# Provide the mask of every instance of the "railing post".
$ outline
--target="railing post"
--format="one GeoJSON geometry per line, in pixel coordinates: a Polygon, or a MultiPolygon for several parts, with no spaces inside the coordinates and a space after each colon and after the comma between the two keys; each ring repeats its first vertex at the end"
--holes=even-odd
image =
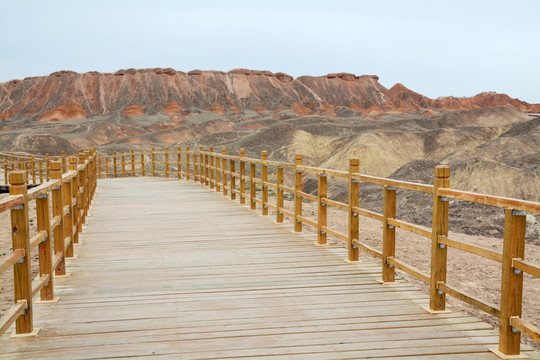
{"type": "Polygon", "coordinates": [[[249,163],[250,171],[250,209],[256,209],[256,200],[255,202],[256,196],[256,185],[255,181],[256,173],[256,164],[251,162],[249,163]]]}
{"type": "Polygon", "coordinates": [[[239,153],[240,159],[239,163],[240,183],[240,204],[245,204],[245,174],[245,162],[243,159],[245,156],[245,150],[240,148],[239,153]]]}
{"type": "Polygon", "coordinates": [[[277,195],[276,198],[276,223],[283,223],[283,214],[282,210],[284,203],[284,191],[282,187],[284,183],[284,168],[280,166],[277,167],[276,182],[277,195]]]}
{"type": "Polygon", "coordinates": [[[207,152],[207,154],[205,154],[205,160],[204,158],[205,164],[205,185],[209,187],[210,187],[211,179],[210,157],[210,156],[207,152]]]}
{"type": "Polygon", "coordinates": [[[230,177],[230,196],[231,200],[235,200],[236,198],[236,177],[234,174],[235,170],[235,163],[234,159],[230,159],[229,163],[230,177]]]}
{"type": "Polygon", "coordinates": [[[49,280],[46,286],[41,289],[40,296],[40,301],[52,301],[54,298],[54,284],[53,261],[53,251],[50,230],[50,212],[48,192],[36,199],[36,206],[37,228],[37,232],[46,231],[46,238],[38,245],[39,261],[39,272],[40,276],[49,276],[49,280]]]}
{"type": "Polygon", "coordinates": [[[24,250],[24,258],[13,265],[14,277],[14,287],[15,303],[22,300],[26,301],[27,307],[24,313],[19,316],[16,321],[16,334],[25,334],[32,333],[33,329],[32,281],[31,264],[31,254],[29,232],[29,221],[27,193],[27,179],[25,171],[14,171],[9,174],[10,190],[10,195],[23,195],[24,201],[23,205],[10,209],[12,234],[12,250],[20,249],[24,250]]]}
{"type": "Polygon", "coordinates": [[[359,240],[359,215],[354,208],[359,207],[359,181],[352,178],[352,174],[359,173],[359,159],[355,158],[349,160],[349,201],[348,222],[349,226],[348,247],[348,261],[358,261],[359,257],[359,249],[352,243],[359,240]]]}
{"type": "Polygon", "coordinates": [[[387,186],[385,184],[383,191],[383,221],[382,225],[383,229],[382,260],[382,283],[394,282],[395,278],[395,270],[394,266],[388,263],[388,257],[395,257],[395,230],[394,226],[388,225],[388,219],[392,219],[396,217],[396,188],[387,186]]]}
{"type": "Polygon", "coordinates": [[[169,149],[167,146],[165,149],[165,177],[168,178],[169,176],[169,149]]]}
{"type": "Polygon", "coordinates": [[[145,163],[144,152],[141,151],[140,156],[141,172],[141,177],[144,177],[145,175],[145,163]]]}
{"type": "Polygon", "coordinates": [[[125,177],[125,155],[123,152],[121,155],[121,176],[122,178],[125,177]]]}
{"type": "Polygon", "coordinates": [[[199,179],[201,184],[204,184],[206,180],[206,169],[204,161],[203,150],[204,152],[203,146],[200,146],[199,149],[199,165],[200,179],[199,179]]]}
{"type": "Polygon", "coordinates": [[[268,184],[267,186],[268,178],[268,165],[265,163],[268,159],[267,151],[263,150],[261,153],[261,169],[262,191],[262,204],[261,211],[262,215],[268,215],[268,184]]]}
{"type": "Polygon", "coordinates": [[[221,159],[218,153],[216,153],[215,161],[216,181],[216,192],[221,192],[221,174],[220,170],[221,166],[221,159]]]}
{"type": "Polygon", "coordinates": [[[177,179],[180,179],[181,177],[181,148],[179,145],[177,148],[177,179]]]}
{"type": "Polygon", "coordinates": [[[46,158],[45,162],[46,166],[46,181],[49,181],[51,179],[50,170],[50,161],[49,154],[46,154],[46,158]]]}
{"type": "Polygon", "coordinates": [[[81,214],[81,218],[79,224],[79,231],[82,231],[82,224],[85,223],[86,213],[86,192],[88,177],[88,168],[85,166],[86,162],[86,158],[85,154],[81,152],[78,157],[79,157],[79,163],[83,165],[83,169],[80,173],[80,185],[82,188],[83,193],[80,196],[80,208],[82,209],[81,214]]]}
{"type": "MultiPolygon", "coordinates": [[[[63,217],[64,234],[65,254],[66,257],[73,257],[74,253],[73,248],[73,240],[72,236],[73,228],[73,222],[72,199],[72,180],[63,181],[61,186],[62,190],[62,203],[63,207],[68,206],[68,211],[63,217]],[[68,242],[66,245],[66,240],[68,242]]],[[[64,172],[68,169],[63,167],[62,172],[64,172]]]]}
{"type": "Polygon", "coordinates": [[[72,192],[72,197],[75,201],[74,203],[72,199],[73,224],[73,226],[70,232],[73,239],[73,244],[78,244],[79,242],[78,235],[79,231],[80,213],[80,206],[79,181],[80,179],[78,169],[78,158],[75,156],[71,156],[69,159],[69,169],[72,171],[76,171],[77,175],[72,178],[72,184],[71,188],[72,192]]]}
{"type": "Polygon", "coordinates": [[[98,153],[97,158],[97,165],[98,175],[98,179],[101,179],[102,177],[101,160],[102,159],[100,155],[98,153]]]}
{"type": "Polygon", "coordinates": [[[327,205],[323,202],[327,197],[327,174],[319,174],[318,179],[318,241],[318,245],[327,245],[327,236],[326,231],[322,228],[327,226],[327,205]]]}
{"type": "Polygon", "coordinates": [[[215,179],[215,175],[214,177],[215,172],[214,163],[214,153],[213,155],[214,150],[213,146],[210,146],[209,149],[210,154],[209,157],[209,165],[210,163],[209,176],[210,176],[209,185],[210,189],[213,189],[215,184],[214,185],[215,179]]]}
{"type": "Polygon", "coordinates": [[[134,149],[132,149],[130,150],[131,156],[131,177],[135,177],[135,160],[134,149]]]}
{"type": "Polygon", "coordinates": [[[445,304],[446,300],[445,293],[438,289],[438,282],[446,282],[447,256],[447,250],[446,246],[438,242],[440,236],[448,236],[448,220],[449,202],[438,195],[438,188],[448,188],[450,185],[450,168],[447,166],[440,165],[435,167],[435,175],[433,192],[433,208],[432,231],[431,266],[430,303],[429,312],[435,313],[440,312],[445,312],[445,304]]]}
{"type": "Polygon", "coordinates": [[[40,184],[43,184],[44,180],[43,173],[43,161],[41,160],[40,159],[38,163],[39,173],[39,180],[40,184]]]}
{"type": "Polygon", "coordinates": [[[222,149],[222,154],[223,156],[222,161],[222,165],[221,172],[222,170],[223,191],[223,195],[226,196],[228,195],[227,185],[228,179],[226,171],[227,171],[227,160],[225,157],[226,153],[226,149],[224,146],[222,149]]]}
{"type": "Polygon", "coordinates": [[[188,145],[186,148],[186,180],[190,180],[190,148],[188,145]]]}
{"type": "Polygon", "coordinates": [[[302,191],[302,171],[298,167],[302,165],[302,154],[295,154],[295,165],[294,198],[294,232],[302,232],[302,223],[299,217],[302,216],[302,198],[300,194],[302,191]]]}
{"type": "Polygon", "coordinates": [[[51,163],[51,178],[58,181],[58,187],[52,190],[52,196],[53,216],[54,218],[59,217],[61,222],[54,228],[54,247],[55,255],[59,253],[61,257],[59,262],[55,269],[56,276],[66,275],[65,262],[64,231],[63,206],[62,186],[61,185],[62,180],[61,163],[57,161],[51,163]]]}
{"type": "MultiPolygon", "coordinates": [[[[30,173],[32,178],[32,182],[35,186],[36,182],[35,171],[34,158],[31,154],[29,157],[29,163],[30,173]]],[[[30,179],[28,179],[29,181],[30,183],[30,179]]]]}
{"type": "Polygon", "coordinates": [[[199,176],[198,159],[196,149],[193,153],[193,181],[195,182],[199,181],[199,176]]]}
{"type": "Polygon", "coordinates": [[[8,164],[8,156],[6,155],[4,155],[4,182],[6,186],[9,183],[8,174],[9,171],[8,170],[9,165],[8,164]]]}
{"type": "Polygon", "coordinates": [[[116,151],[114,152],[113,153],[113,178],[116,178],[117,176],[117,155],[116,151]]]}
{"type": "Polygon", "coordinates": [[[154,147],[152,147],[151,152],[151,157],[152,173],[152,177],[155,177],[156,175],[156,170],[155,155],[155,151],[154,147]]]}
{"type": "Polygon", "coordinates": [[[505,215],[502,270],[501,295],[499,347],[495,352],[504,357],[520,355],[520,338],[521,333],[515,329],[510,325],[511,317],[521,317],[522,309],[523,271],[513,269],[513,259],[524,259],[525,251],[526,213],[522,211],[518,211],[511,209],[505,209],[505,215]]]}

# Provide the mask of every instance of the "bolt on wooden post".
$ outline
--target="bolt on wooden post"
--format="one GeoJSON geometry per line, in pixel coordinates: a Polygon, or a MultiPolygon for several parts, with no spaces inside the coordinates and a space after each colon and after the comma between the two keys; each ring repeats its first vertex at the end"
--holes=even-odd
{"type": "Polygon", "coordinates": [[[268,178],[268,166],[266,163],[268,159],[267,151],[263,150],[261,153],[261,169],[262,191],[262,202],[261,211],[262,215],[268,215],[268,184],[267,186],[268,178]]]}
{"type": "Polygon", "coordinates": [[[26,301],[27,308],[24,313],[19,316],[16,321],[16,334],[32,333],[33,328],[32,280],[31,265],[31,255],[29,231],[29,222],[27,192],[27,177],[25,171],[14,171],[9,174],[10,190],[10,195],[22,195],[24,199],[23,204],[10,210],[12,234],[12,250],[22,249],[24,252],[24,256],[20,261],[13,265],[15,304],[19,301],[26,301]]]}
{"type": "Polygon", "coordinates": [[[359,216],[355,209],[355,208],[359,207],[359,181],[352,178],[352,174],[355,174],[359,172],[359,159],[349,159],[349,174],[348,178],[349,182],[349,201],[348,222],[349,226],[348,243],[348,261],[358,261],[359,257],[359,249],[352,243],[359,240],[359,216]]]}
{"type": "Polygon", "coordinates": [[[59,219],[58,225],[54,229],[54,247],[55,257],[58,253],[60,257],[55,269],[55,274],[58,276],[66,274],[65,263],[64,231],[63,208],[63,201],[61,182],[62,175],[61,170],[61,163],[56,161],[51,163],[51,176],[53,180],[58,180],[58,186],[52,190],[52,195],[53,219],[59,219]]]}
{"type": "Polygon", "coordinates": [[[435,175],[434,184],[432,230],[431,265],[430,302],[429,312],[441,312],[445,311],[445,304],[446,300],[445,293],[438,290],[438,282],[446,282],[447,256],[447,249],[445,245],[439,243],[439,237],[448,235],[448,218],[449,204],[448,199],[443,198],[438,195],[438,189],[443,188],[448,188],[450,185],[450,168],[447,166],[440,165],[435,167],[435,175]]]}
{"type": "Polygon", "coordinates": [[[240,204],[245,204],[245,190],[246,192],[245,183],[245,163],[244,159],[245,155],[245,150],[240,148],[239,153],[240,159],[239,164],[240,184],[240,204]]]}
{"type": "Polygon", "coordinates": [[[394,282],[395,278],[395,267],[388,263],[388,257],[395,257],[395,227],[388,224],[388,219],[392,219],[396,217],[396,188],[385,185],[383,189],[383,221],[382,225],[383,229],[383,237],[382,252],[383,256],[382,261],[382,281],[385,283],[390,282],[394,282]]]}
{"type": "Polygon", "coordinates": [[[513,269],[513,259],[524,260],[525,250],[526,213],[522,211],[518,211],[510,209],[505,209],[502,271],[501,290],[500,325],[500,331],[498,351],[506,356],[513,355],[520,355],[520,332],[516,330],[510,325],[511,317],[517,317],[521,318],[522,312],[523,280],[523,271],[513,269]]]}
{"type": "Polygon", "coordinates": [[[327,235],[325,230],[323,230],[327,225],[327,205],[323,202],[327,197],[327,175],[323,173],[318,175],[318,194],[317,198],[318,202],[318,245],[327,245],[327,235]]]}
{"type": "Polygon", "coordinates": [[[302,154],[295,154],[295,165],[294,198],[294,232],[302,232],[302,223],[299,217],[302,216],[302,198],[300,194],[302,191],[302,171],[298,167],[302,165],[302,154]]]}

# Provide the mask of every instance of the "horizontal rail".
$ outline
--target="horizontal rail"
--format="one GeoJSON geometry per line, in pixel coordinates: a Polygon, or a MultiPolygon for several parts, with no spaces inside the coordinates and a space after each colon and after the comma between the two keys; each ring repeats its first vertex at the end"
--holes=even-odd
{"type": "Polygon", "coordinates": [[[47,238],[47,231],[43,230],[41,230],[30,239],[30,250],[31,250],[35,248],[42,242],[47,238]]]}
{"type": "Polygon", "coordinates": [[[16,320],[27,308],[27,300],[19,300],[16,304],[12,305],[0,319],[0,335],[4,333],[16,320]]]}
{"type": "Polygon", "coordinates": [[[1,260],[0,261],[0,274],[2,273],[20,260],[24,258],[25,254],[25,253],[24,249],[17,249],[12,252],[12,254],[6,256],[1,260]]]}
{"type": "Polygon", "coordinates": [[[538,343],[540,343],[540,329],[537,327],[529,323],[518,317],[514,316],[510,318],[510,325],[514,328],[530,337],[530,338],[538,343]]]}
{"type": "Polygon", "coordinates": [[[36,187],[29,190],[28,191],[28,201],[34,200],[48,193],[52,190],[53,190],[59,186],[60,186],[60,181],[58,180],[52,180],[44,183],[36,187]]]}
{"type": "Polygon", "coordinates": [[[294,193],[295,190],[293,188],[282,185],[280,185],[277,187],[283,191],[286,191],[290,193],[294,193]]]}
{"type": "Polygon", "coordinates": [[[48,274],[44,274],[46,275],[42,275],[34,281],[32,283],[32,297],[36,296],[39,291],[48,284],[50,279],[50,275],[48,274]]]}
{"type": "Polygon", "coordinates": [[[62,219],[63,218],[59,215],[56,216],[52,218],[50,225],[50,229],[51,231],[59,225],[62,219]]]}
{"type": "Polygon", "coordinates": [[[9,196],[1,200],[0,201],[0,213],[11,209],[17,206],[24,204],[24,196],[22,195],[9,195],[9,196]]]}
{"type": "Polygon", "coordinates": [[[325,226],[321,226],[321,231],[323,231],[327,233],[327,234],[335,237],[344,241],[348,241],[348,236],[337,231],[335,231],[325,226]]]}
{"type": "Polygon", "coordinates": [[[501,311],[493,305],[488,304],[470,295],[464,293],[440,281],[437,285],[438,289],[455,298],[460,300],[481,310],[487,313],[496,317],[499,317],[501,311]]]}
{"type": "Polygon", "coordinates": [[[316,228],[318,228],[318,223],[308,218],[302,216],[298,216],[297,219],[301,221],[303,223],[307,224],[316,228]]]}
{"type": "Polygon", "coordinates": [[[432,234],[431,229],[427,229],[427,228],[400,220],[389,218],[387,221],[389,225],[394,226],[401,229],[423,236],[427,238],[431,238],[432,234]]]}
{"type": "Polygon", "coordinates": [[[450,239],[444,236],[438,236],[438,243],[458,249],[466,252],[484,257],[495,261],[502,262],[503,257],[502,253],[499,253],[489,249],[479,246],[463,242],[450,239]]]}
{"type": "Polygon", "coordinates": [[[424,193],[433,194],[433,186],[431,185],[416,183],[391,179],[372,176],[361,174],[352,174],[352,178],[358,180],[362,182],[366,182],[392,187],[424,193]]]}
{"type": "Polygon", "coordinates": [[[529,274],[540,278],[540,267],[536,266],[529,262],[524,261],[520,259],[513,259],[512,264],[513,268],[520,270],[529,274]]]}
{"type": "Polygon", "coordinates": [[[304,192],[300,192],[298,193],[302,198],[313,201],[318,201],[318,200],[317,196],[312,195],[304,192]]]}
{"type": "Polygon", "coordinates": [[[327,205],[339,208],[343,210],[349,210],[349,206],[346,204],[332,200],[331,200],[327,198],[323,198],[322,201],[322,203],[327,205]]]}
{"type": "Polygon", "coordinates": [[[372,255],[373,256],[382,259],[383,257],[382,252],[379,251],[373,248],[368,245],[357,240],[353,240],[352,242],[354,246],[355,246],[365,252],[372,255]]]}
{"type": "Polygon", "coordinates": [[[425,283],[429,284],[430,280],[430,276],[422,272],[418,269],[410,265],[408,265],[398,260],[393,257],[388,257],[387,260],[388,264],[390,264],[410,275],[424,282],[425,283]]]}
{"type": "Polygon", "coordinates": [[[451,189],[438,189],[438,196],[450,198],[472,202],[504,208],[507,208],[529,212],[537,214],[540,214],[540,203],[516,199],[484,194],[481,194],[451,189]]]}
{"type": "Polygon", "coordinates": [[[340,178],[347,178],[349,177],[349,173],[345,171],[336,170],[320,168],[316,167],[304,166],[297,166],[296,168],[301,171],[306,171],[312,173],[320,174],[324,174],[328,176],[332,176],[340,178]]]}
{"type": "Polygon", "coordinates": [[[291,218],[294,218],[295,216],[293,212],[289,211],[284,208],[280,207],[279,209],[278,207],[278,211],[283,214],[291,218]]]}
{"type": "Polygon", "coordinates": [[[372,211],[364,209],[357,207],[353,207],[352,210],[361,216],[367,217],[373,219],[381,221],[383,221],[383,215],[379,213],[372,211]]]}

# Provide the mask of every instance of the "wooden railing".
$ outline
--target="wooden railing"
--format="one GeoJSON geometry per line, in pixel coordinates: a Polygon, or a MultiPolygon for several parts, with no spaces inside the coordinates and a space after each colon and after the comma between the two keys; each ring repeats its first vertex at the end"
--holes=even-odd
{"type": "MultiPolygon", "coordinates": [[[[46,302],[55,302],[54,283],[55,277],[66,275],[66,258],[73,257],[73,246],[78,243],[78,238],[96,188],[96,151],[88,150],[68,158],[50,159],[43,177],[39,177],[41,185],[28,190],[29,179],[27,174],[28,166],[22,166],[19,171],[12,163],[3,162],[3,169],[9,181],[10,195],[0,201],[0,212],[10,211],[12,235],[12,253],[0,258],[0,274],[12,267],[14,279],[14,304],[0,319],[0,336],[15,322],[15,333],[21,336],[35,335],[37,331],[33,325],[33,298],[40,292],[40,300],[46,302]],[[29,226],[29,203],[34,200],[36,205],[37,231],[32,237],[29,226]],[[39,275],[32,279],[32,251],[37,248],[39,253],[38,259],[39,275]]],[[[28,157],[17,164],[35,164],[38,160],[28,157]]]]}
{"type": "Polygon", "coordinates": [[[260,208],[262,215],[269,215],[269,209],[274,209],[277,223],[282,223],[285,215],[293,220],[295,232],[301,232],[304,224],[316,229],[319,246],[326,244],[328,234],[347,243],[349,261],[358,261],[360,250],[382,260],[382,283],[394,283],[396,268],[430,285],[430,304],[424,309],[433,314],[446,312],[446,295],[452,296],[500,319],[500,337],[499,348],[492,350],[502,356],[520,354],[520,335],[525,334],[535,341],[540,343],[540,334],[538,329],[521,318],[522,293],[524,272],[540,278],[540,267],[525,260],[525,212],[540,214],[540,203],[450,189],[450,169],[446,166],[435,166],[434,185],[421,184],[359,174],[359,159],[351,159],[348,171],[343,171],[304,166],[301,153],[296,155],[293,163],[276,162],[268,160],[267,151],[262,151],[260,159],[246,158],[244,149],[240,150],[239,156],[227,155],[225,147],[219,154],[211,147],[206,151],[201,147],[197,150],[177,148],[173,150],[167,149],[148,152],[134,152],[98,157],[98,174],[100,178],[135,176],[160,176],[181,178],[201,183],[234,200],[238,195],[240,204],[249,203],[251,209],[260,208]],[[505,211],[504,241],[502,253],[476,245],[452,239],[448,235],[449,199],[455,199],[500,207],[505,211]],[[501,263],[502,280],[500,298],[500,308],[468,294],[457,287],[447,283],[447,247],[453,248],[493,260],[501,263]],[[431,273],[425,273],[399,259],[395,253],[396,227],[431,239],[431,273]],[[396,218],[396,189],[425,193],[433,197],[432,227],[428,228],[401,220],[396,218]],[[383,212],[379,213],[360,208],[359,186],[361,182],[381,185],[383,192],[383,212]],[[377,250],[361,240],[359,225],[359,215],[382,222],[382,251],[377,250]],[[347,204],[327,198],[328,179],[348,182],[349,195],[347,204]],[[333,207],[348,213],[348,233],[328,227],[328,207],[333,207]],[[316,176],[318,185],[317,196],[303,192],[303,180],[307,176],[316,176]],[[302,209],[304,200],[317,203],[317,218],[304,216],[302,209]],[[285,193],[292,195],[294,205],[289,209],[284,205],[285,193]],[[269,190],[275,197],[275,202],[269,202],[269,190]],[[273,181],[268,180],[271,173],[273,181]]]}

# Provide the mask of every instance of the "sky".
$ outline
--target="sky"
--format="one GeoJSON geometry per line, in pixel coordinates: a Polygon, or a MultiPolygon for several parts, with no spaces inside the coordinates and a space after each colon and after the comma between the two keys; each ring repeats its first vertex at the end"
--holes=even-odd
{"type": "Polygon", "coordinates": [[[398,83],[431,98],[442,96],[472,96],[484,91],[496,91],[532,103],[540,103],[540,0],[534,0],[381,0],[333,1],[276,0],[244,1],[176,0],[68,0],[0,0],[0,82],[32,76],[42,76],[60,70],[113,72],[128,68],[170,67],[187,72],[192,69],[229,71],[234,68],[243,68],[284,72],[296,77],[303,75],[324,75],[331,72],[349,72],[357,75],[377,74],[381,84],[388,88],[398,83]]]}

